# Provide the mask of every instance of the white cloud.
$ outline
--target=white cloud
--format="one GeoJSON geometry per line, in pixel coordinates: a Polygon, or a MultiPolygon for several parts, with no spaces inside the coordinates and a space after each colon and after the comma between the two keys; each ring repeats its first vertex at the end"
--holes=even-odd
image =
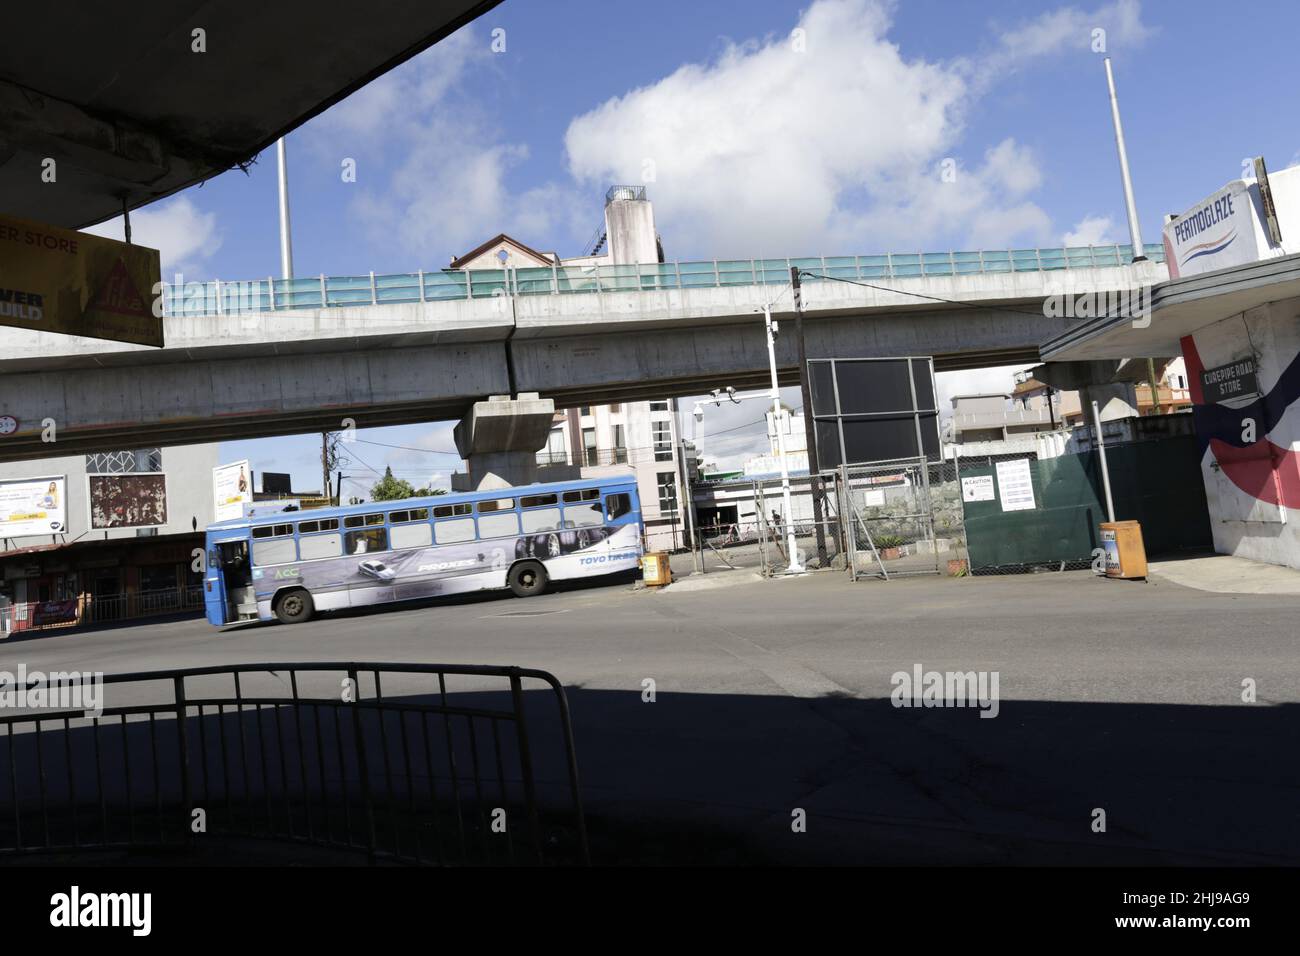
{"type": "Polygon", "coordinates": [[[1118,241],[1112,236],[1115,225],[1110,216],[1097,216],[1087,215],[1076,224],[1072,230],[1066,232],[1061,240],[1064,246],[1081,246],[1113,244],[1118,241]]]}
{"type": "Polygon", "coordinates": [[[310,147],[320,155],[357,159],[357,192],[349,211],[360,221],[375,252],[391,263],[397,255],[406,267],[439,265],[505,230],[529,245],[547,247],[592,230],[593,210],[570,185],[545,183],[517,192],[507,183],[511,172],[530,157],[528,146],[503,140],[496,118],[478,105],[466,80],[472,75],[476,85],[490,80],[493,66],[489,45],[469,26],[335,106],[309,128],[310,147]]]}
{"type": "Polygon", "coordinates": [[[1139,0],[1117,0],[1090,11],[1071,6],[1049,11],[1000,33],[998,49],[984,60],[985,70],[1015,69],[1017,65],[1038,58],[1072,52],[1093,52],[1108,53],[1116,49],[1129,49],[1139,47],[1154,31],[1141,22],[1141,5],[1139,0]],[[1095,29],[1104,31],[1104,49],[1093,51],[1095,29]]]}
{"type": "Polygon", "coordinates": [[[1136,0],[1120,0],[1090,13],[1068,7],[1003,32],[990,51],[940,64],[906,56],[888,36],[893,5],[879,0],[817,0],[800,17],[804,53],[785,35],[730,44],[711,64],[686,64],[664,79],[610,100],[572,122],[565,138],[571,172],[582,183],[643,182],[643,171],[652,164],[655,177],[648,184],[674,254],[730,256],[812,254],[827,250],[868,252],[891,248],[1001,246],[1049,240],[1053,232],[1048,215],[1029,197],[1043,179],[1035,155],[1009,138],[988,151],[979,163],[962,162],[959,151],[966,111],[990,85],[1031,60],[1088,46],[1094,24],[1108,28],[1108,42],[1139,43],[1145,34],[1136,0]],[[957,181],[943,181],[943,160],[954,159],[957,181]]]}
{"type": "MultiPolygon", "coordinates": [[[[131,212],[132,242],[160,250],[162,276],[166,279],[178,271],[197,279],[203,277],[209,261],[221,246],[223,240],[217,226],[216,213],[201,211],[188,196],[180,196],[131,212]]],[[[83,230],[91,234],[119,240],[124,240],[124,222],[119,217],[83,230]]]]}

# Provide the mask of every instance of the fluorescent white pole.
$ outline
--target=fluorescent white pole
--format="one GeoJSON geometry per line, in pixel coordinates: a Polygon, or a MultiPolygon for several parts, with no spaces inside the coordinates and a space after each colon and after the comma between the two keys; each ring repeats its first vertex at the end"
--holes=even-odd
{"type": "Polygon", "coordinates": [[[1133,254],[1133,261],[1145,260],[1145,251],[1142,241],[1131,178],[1110,58],[1106,57],[1104,63],[1107,77],[1114,130],[1117,145],[1133,254]]]}
{"type": "Polygon", "coordinates": [[[1100,456],[1100,460],[1108,517],[1108,521],[1112,523],[1115,521],[1115,516],[1105,448],[1098,405],[1097,401],[1091,401],[1095,433],[1095,443],[1100,456]]]}
{"type": "Polygon", "coordinates": [[[775,355],[773,325],[769,304],[764,304],[764,312],[771,379],[771,396],[773,404],[773,423],[777,433],[779,457],[781,465],[782,493],[787,529],[787,551],[789,558],[788,574],[804,574],[805,568],[799,563],[796,545],[785,434],[782,428],[782,412],[775,355]]]}
{"type": "Polygon", "coordinates": [[[287,280],[293,278],[293,269],[287,171],[286,141],[283,136],[277,142],[279,203],[280,250],[282,278],[287,280]]]}

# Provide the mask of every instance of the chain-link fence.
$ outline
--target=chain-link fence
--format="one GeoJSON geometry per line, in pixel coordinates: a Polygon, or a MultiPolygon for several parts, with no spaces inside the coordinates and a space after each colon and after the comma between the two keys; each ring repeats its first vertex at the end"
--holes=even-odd
{"type": "Polygon", "coordinates": [[[846,516],[849,573],[854,581],[864,576],[892,577],[897,575],[961,573],[966,567],[966,551],[959,485],[953,462],[930,462],[922,457],[889,461],[845,465],[840,468],[842,508],[846,516]]]}
{"type": "Polygon", "coordinates": [[[767,576],[788,572],[791,563],[789,534],[793,533],[796,563],[809,570],[844,567],[842,536],[836,474],[831,472],[815,476],[801,475],[790,478],[790,504],[787,510],[781,477],[771,477],[715,482],[697,486],[696,506],[699,517],[699,552],[697,559],[706,571],[755,566],[767,576]]]}

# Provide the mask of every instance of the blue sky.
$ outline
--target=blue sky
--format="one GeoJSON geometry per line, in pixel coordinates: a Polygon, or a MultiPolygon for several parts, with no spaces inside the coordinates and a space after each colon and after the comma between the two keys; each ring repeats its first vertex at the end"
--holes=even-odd
{"type": "MultiPolygon", "coordinates": [[[[828,0],[802,4],[765,0],[621,2],[505,0],[496,10],[289,136],[295,270],[300,276],[437,269],[502,230],[535,247],[575,256],[600,221],[602,195],[611,182],[646,182],[669,258],[811,255],[1128,241],[1101,58],[1090,46],[1099,27],[1114,64],[1145,240],[1158,242],[1161,220],[1241,174],[1242,159],[1263,154],[1274,170],[1300,161],[1294,37],[1300,33],[1300,3],[1270,0],[1243,6],[1185,0],[1084,3],[828,0]],[[356,160],[357,182],[343,182],[341,163],[356,160]],[[939,178],[944,159],[955,162],[956,182],[939,178]]],[[[166,275],[182,270],[187,279],[243,279],[279,273],[274,150],[247,173],[230,172],[133,216],[137,241],[161,248],[166,275]]],[[[443,481],[458,459],[415,449],[451,449],[450,423],[368,431],[348,470],[360,476],[389,464],[412,481],[443,481]]],[[[298,487],[318,486],[317,438],[302,437],[223,444],[223,460],[249,457],[257,470],[292,471],[298,487]]],[[[705,455],[734,461],[764,439],[760,428],[730,432],[705,455]]],[[[758,414],[738,409],[709,416],[704,432],[731,428],[758,414]]],[[[999,387],[1007,372],[963,373],[962,389],[999,387]]]]}

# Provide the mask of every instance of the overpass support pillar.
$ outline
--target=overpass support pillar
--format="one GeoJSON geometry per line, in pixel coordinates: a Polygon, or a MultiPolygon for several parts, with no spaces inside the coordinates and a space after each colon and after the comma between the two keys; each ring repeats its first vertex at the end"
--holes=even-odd
{"type": "Polygon", "coordinates": [[[554,400],[540,398],[538,393],[521,393],[515,399],[501,394],[475,403],[454,429],[454,439],[458,451],[467,462],[469,487],[474,490],[525,485],[537,481],[537,452],[546,446],[555,413],[554,400]]]}

